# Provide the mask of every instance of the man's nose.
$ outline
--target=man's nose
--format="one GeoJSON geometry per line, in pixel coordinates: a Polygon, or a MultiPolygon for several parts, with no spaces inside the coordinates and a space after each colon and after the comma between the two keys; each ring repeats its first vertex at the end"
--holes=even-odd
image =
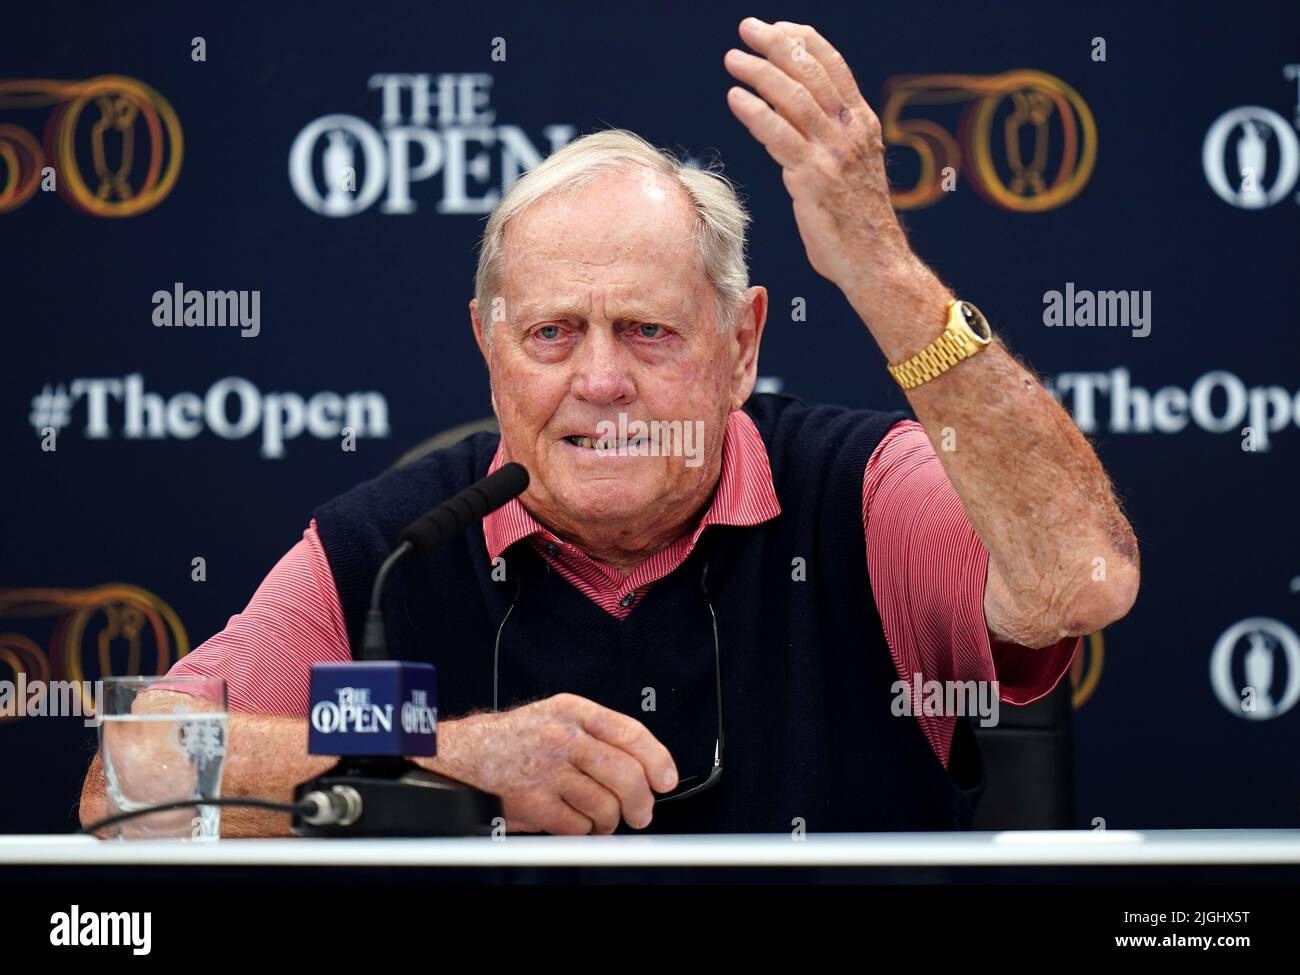
{"type": "Polygon", "coordinates": [[[581,342],[575,361],[571,390],[575,398],[599,405],[624,404],[632,402],[636,396],[636,388],[630,372],[629,354],[610,327],[591,326],[581,342]]]}

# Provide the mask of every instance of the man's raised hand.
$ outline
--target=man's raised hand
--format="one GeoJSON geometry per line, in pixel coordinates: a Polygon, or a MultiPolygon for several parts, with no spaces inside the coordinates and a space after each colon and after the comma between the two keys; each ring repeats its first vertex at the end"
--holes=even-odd
{"type": "Polygon", "coordinates": [[[918,264],[893,209],[886,175],[880,122],[862,95],[844,57],[811,26],[782,22],[771,24],[749,17],[740,24],[740,36],[758,55],[734,49],[727,51],[723,64],[735,78],[753,87],[759,95],[736,85],[728,90],[728,102],[734,114],[782,168],[784,184],[791,196],[800,234],[813,268],[842,289],[856,307],[874,291],[887,288],[897,276],[915,274],[918,264]]]}

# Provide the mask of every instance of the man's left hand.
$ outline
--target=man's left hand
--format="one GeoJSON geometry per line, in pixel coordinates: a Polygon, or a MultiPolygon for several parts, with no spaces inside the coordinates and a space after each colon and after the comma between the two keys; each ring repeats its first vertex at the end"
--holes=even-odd
{"type": "Polygon", "coordinates": [[[872,304],[869,295],[884,291],[900,277],[916,275],[920,262],[913,254],[892,205],[886,173],[880,122],[862,95],[844,57],[811,26],[782,22],[769,24],[751,17],[741,22],[740,37],[761,56],[731,49],[723,60],[731,75],[756,89],[761,98],[737,85],[727,91],[730,109],[781,166],[801,236],[813,269],[837,285],[860,312],[872,304]]]}

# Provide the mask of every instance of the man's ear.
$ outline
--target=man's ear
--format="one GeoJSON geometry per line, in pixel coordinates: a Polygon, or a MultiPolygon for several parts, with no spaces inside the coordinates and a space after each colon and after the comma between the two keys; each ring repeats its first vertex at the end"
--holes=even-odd
{"type": "Polygon", "coordinates": [[[483,330],[483,324],[478,311],[477,299],[472,297],[468,306],[470,314],[472,327],[477,345],[486,364],[490,367],[490,360],[487,342],[483,330]]]}
{"type": "Polygon", "coordinates": [[[475,298],[470,300],[468,305],[475,339],[488,370],[489,378],[490,402],[493,414],[499,417],[495,396],[495,391],[491,379],[491,363],[488,346],[483,330],[483,323],[478,312],[477,299],[475,298]]]}
{"type": "Polygon", "coordinates": [[[756,382],[758,356],[768,310],[768,294],[763,286],[753,286],[748,289],[740,304],[735,323],[728,338],[734,357],[731,387],[731,411],[739,410],[749,398],[756,382]]]}

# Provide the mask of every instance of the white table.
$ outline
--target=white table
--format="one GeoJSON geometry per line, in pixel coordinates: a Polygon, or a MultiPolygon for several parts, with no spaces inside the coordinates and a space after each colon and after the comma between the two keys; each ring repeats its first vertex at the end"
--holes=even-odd
{"type": "Polygon", "coordinates": [[[0,836],[0,866],[85,866],[428,867],[828,867],[1226,865],[1300,865],[1300,830],[1163,830],[1117,831],[1034,831],[987,833],[809,834],[801,841],[786,835],[613,836],[592,837],[510,836],[498,841],[487,838],[384,839],[252,839],[193,842],[163,840],[101,841],[85,836],[18,835],[0,836]]]}

